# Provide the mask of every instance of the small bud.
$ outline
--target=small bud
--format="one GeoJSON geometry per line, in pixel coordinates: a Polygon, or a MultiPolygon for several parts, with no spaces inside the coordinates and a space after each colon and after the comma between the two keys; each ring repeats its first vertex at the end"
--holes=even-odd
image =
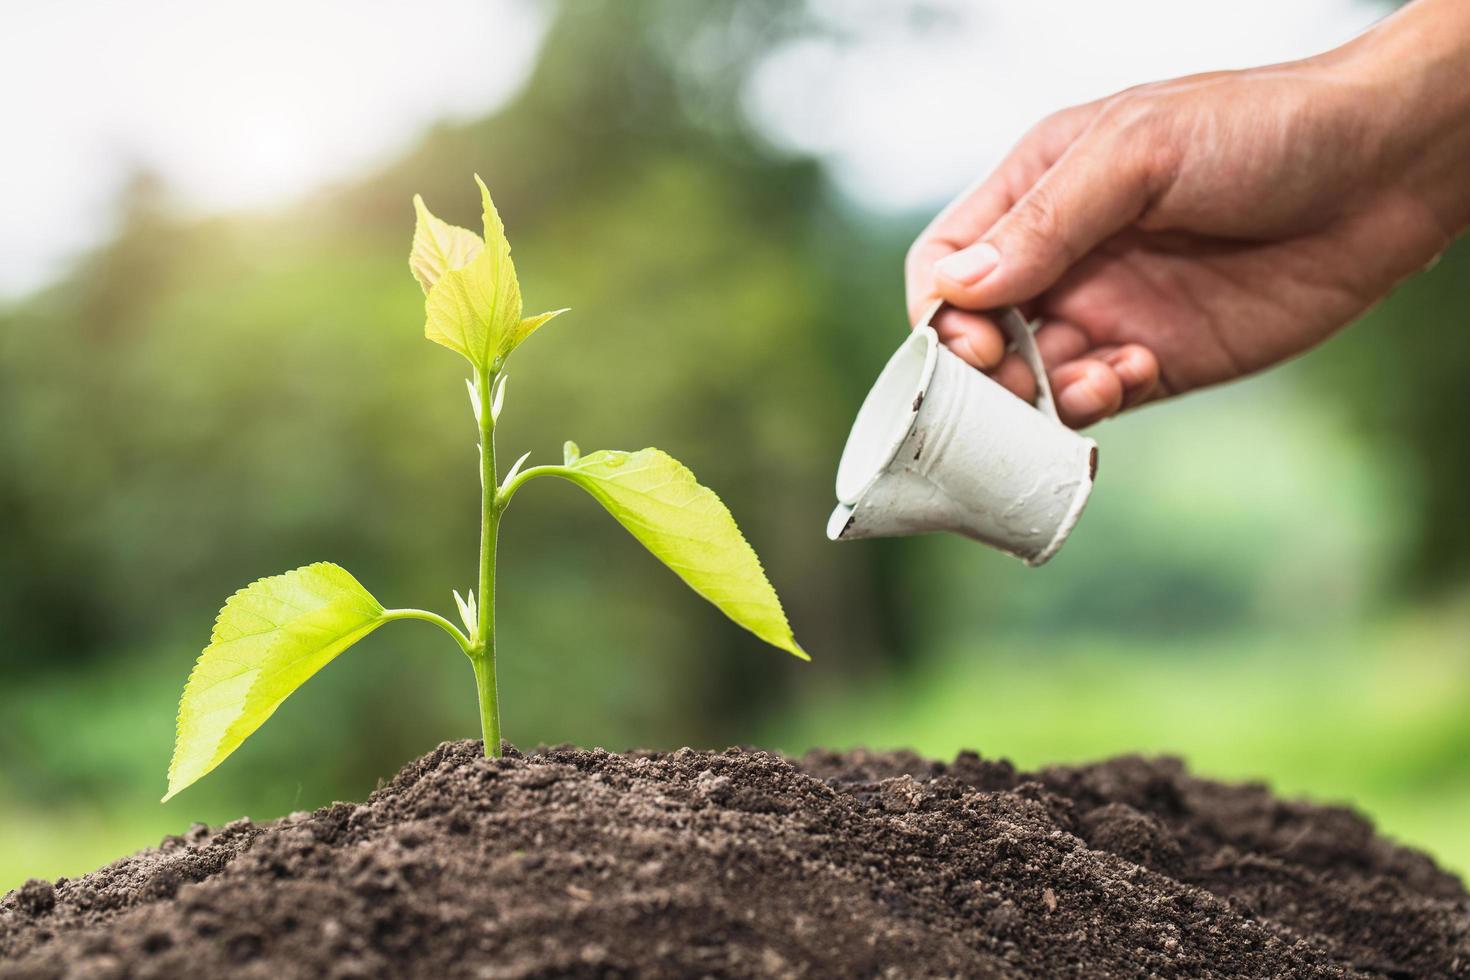
{"type": "Polygon", "coordinates": [[[498,378],[492,394],[492,404],[491,409],[492,421],[497,421],[500,414],[504,398],[506,384],[508,381],[508,374],[502,374],[498,378]]]}
{"type": "Polygon", "coordinates": [[[477,613],[475,603],[475,593],[472,588],[468,593],[468,599],[463,598],[457,590],[452,590],[455,601],[468,634],[473,637],[477,631],[477,613]]]}
{"type": "Polygon", "coordinates": [[[482,421],[481,416],[481,405],[477,386],[474,380],[467,378],[466,383],[471,403],[473,413],[477,423],[482,421]]]}
{"type": "Polygon", "coordinates": [[[513,465],[506,475],[501,486],[509,485],[519,472],[523,464],[531,453],[528,451],[519,458],[513,465]]]}
{"type": "Polygon", "coordinates": [[[577,462],[580,457],[580,450],[575,442],[569,440],[564,443],[564,464],[568,466],[572,465],[577,462]]]}

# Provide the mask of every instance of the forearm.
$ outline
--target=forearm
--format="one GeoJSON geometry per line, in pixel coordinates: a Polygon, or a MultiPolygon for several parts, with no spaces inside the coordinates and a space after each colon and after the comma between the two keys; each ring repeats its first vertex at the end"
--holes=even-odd
{"type": "Polygon", "coordinates": [[[1470,228],[1470,3],[1465,0],[1417,0],[1325,59],[1329,67],[1354,85],[1367,85],[1374,129],[1379,135],[1383,176],[1422,202],[1449,239],[1470,228]]]}

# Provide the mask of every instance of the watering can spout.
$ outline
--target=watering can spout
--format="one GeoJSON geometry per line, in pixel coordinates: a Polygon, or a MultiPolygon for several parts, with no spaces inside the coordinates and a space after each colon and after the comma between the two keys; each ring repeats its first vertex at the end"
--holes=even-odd
{"type": "Polygon", "coordinates": [[[853,530],[855,507],[839,502],[828,520],[826,532],[829,540],[850,540],[857,536],[848,533],[853,530]]]}
{"type": "Polygon", "coordinates": [[[970,528],[975,519],[967,507],[916,470],[897,466],[872,483],[854,504],[839,503],[829,519],[827,531],[830,540],[854,540],[947,531],[973,537],[970,528]]]}

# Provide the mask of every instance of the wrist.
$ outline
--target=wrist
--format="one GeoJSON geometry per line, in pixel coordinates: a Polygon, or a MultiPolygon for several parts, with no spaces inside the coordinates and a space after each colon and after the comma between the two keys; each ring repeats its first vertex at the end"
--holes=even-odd
{"type": "Polygon", "coordinates": [[[1450,239],[1470,228],[1470,6],[1462,0],[1418,0],[1346,45],[1320,58],[1323,69],[1347,84],[1370,139],[1377,183],[1419,201],[1450,239]]]}

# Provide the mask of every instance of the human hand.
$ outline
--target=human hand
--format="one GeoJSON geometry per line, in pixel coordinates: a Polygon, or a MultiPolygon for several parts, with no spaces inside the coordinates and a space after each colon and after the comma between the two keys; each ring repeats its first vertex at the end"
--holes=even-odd
{"type": "Polygon", "coordinates": [[[1080,428],[1139,403],[1249,374],[1311,347],[1367,310],[1405,277],[1427,266],[1470,222],[1470,18],[1457,0],[1422,0],[1346,47],[1309,61],[1238,72],[1202,75],[1142,87],[1057,113],[1025,136],[996,171],[946,208],[914,242],[906,266],[909,317],[916,320],[936,297],[952,304],[933,323],[942,340],[960,356],[1029,401],[1035,394],[1034,378],[981,311],[1013,303],[1041,322],[1037,337],[1064,422],[1080,428]]]}

